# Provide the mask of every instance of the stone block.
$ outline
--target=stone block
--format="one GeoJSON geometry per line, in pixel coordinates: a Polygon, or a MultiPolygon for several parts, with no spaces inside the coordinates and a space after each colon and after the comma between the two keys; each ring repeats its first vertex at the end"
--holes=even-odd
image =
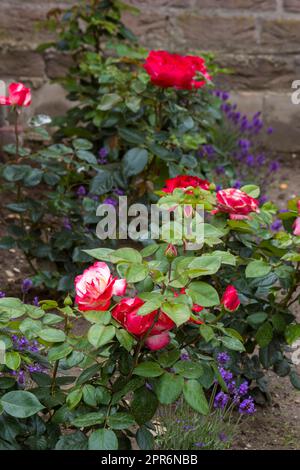
{"type": "Polygon", "coordinates": [[[299,51],[300,33],[300,19],[280,19],[276,20],[263,20],[261,26],[261,46],[267,49],[272,50],[277,52],[280,51],[288,52],[299,51]]]}
{"type": "Polygon", "coordinates": [[[26,50],[4,50],[0,52],[0,76],[2,79],[5,78],[22,79],[32,77],[43,77],[45,70],[45,65],[43,59],[40,54],[32,51],[26,50]]]}
{"type": "Polygon", "coordinates": [[[293,104],[291,100],[291,94],[289,91],[285,93],[270,92],[265,95],[264,100],[263,118],[267,126],[273,127],[274,131],[270,144],[275,151],[290,152],[295,152],[300,151],[300,122],[299,118],[300,112],[300,104],[298,105],[293,104]]]}
{"type": "Polygon", "coordinates": [[[243,9],[253,11],[270,11],[275,10],[277,5],[275,0],[196,0],[196,4],[195,7],[200,9],[205,8],[215,9],[219,8],[231,10],[238,9],[243,9]]]}
{"type": "Polygon", "coordinates": [[[199,50],[222,50],[233,51],[237,50],[248,51],[257,47],[255,32],[255,24],[253,18],[237,17],[200,16],[199,16],[184,14],[178,17],[177,22],[183,33],[183,36],[188,46],[199,50]]]}

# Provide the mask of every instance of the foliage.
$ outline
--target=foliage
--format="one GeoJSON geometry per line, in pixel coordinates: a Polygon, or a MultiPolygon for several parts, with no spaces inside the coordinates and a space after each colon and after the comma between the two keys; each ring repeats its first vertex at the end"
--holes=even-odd
{"type": "MultiPolygon", "coordinates": [[[[40,301],[39,306],[28,305],[15,298],[0,298],[1,339],[6,345],[6,356],[0,380],[2,413],[1,444],[3,448],[110,449],[128,449],[134,437],[141,448],[152,448],[154,444],[151,421],[155,418],[158,407],[172,404],[181,397],[196,412],[205,417],[209,412],[209,398],[215,403],[219,397],[210,391],[216,380],[223,392],[229,391],[228,373],[218,366],[224,358],[220,351],[229,353],[231,370],[237,378],[235,384],[253,380],[257,390],[267,391],[262,369],[271,368],[280,376],[290,375],[293,384],[299,388],[299,378],[284,353],[284,347],[299,338],[299,327],[288,307],[299,298],[294,294],[299,282],[299,272],[287,257],[298,257],[299,238],[286,231],[274,234],[268,229],[275,208],[267,202],[259,211],[242,220],[230,220],[226,214],[211,215],[205,231],[204,245],[200,250],[186,251],[182,241],[170,240],[177,244],[177,257],[165,256],[167,241],[150,245],[140,252],[132,248],[107,249],[97,248],[88,253],[96,258],[108,262],[119,276],[127,279],[130,298],[137,296],[145,302],[137,314],[144,321],[153,310],[164,312],[175,324],[168,328],[169,346],[156,350],[146,344],[159,317],[154,315],[153,325],[142,335],[130,334],[114,310],[121,300],[116,296],[107,311],[80,311],[68,296],[62,306],[51,300],[40,301]],[[224,290],[231,282],[237,288],[241,304],[235,312],[225,310],[224,290]],[[71,433],[60,433],[64,427],[70,428],[71,433]]],[[[189,202],[193,206],[201,200],[207,209],[216,206],[214,186],[209,191],[198,188],[178,189],[160,198],[160,205],[171,199],[173,205],[189,202]]],[[[297,213],[295,200],[284,215],[289,228],[297,213]]],[[[251,186],[251,191],[257,193],[258,189],[251,186]]]]}

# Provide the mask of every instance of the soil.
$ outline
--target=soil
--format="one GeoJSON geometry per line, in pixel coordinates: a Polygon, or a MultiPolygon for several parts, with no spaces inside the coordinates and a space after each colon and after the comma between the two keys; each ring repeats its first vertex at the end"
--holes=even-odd
{"type": "MultiPolygon", "coordinates": [[[[256,414],[241,424],[239,433],[234,448],[239,449],[251,450],[300,449],[300,391],[295,390],[291,384],[288,377],[280,378],[269,372],[269,388],[272,399],[271,404],[263,407],[258,407],[256,414]]],[[[4,291],[8,295],[20,295],[20,289],[23,278],[29,277],[32,273],[24,256],[18,250],[12,249],[5,252],[1,250],[0,291],[4,291]]],[[[272,200],[278,204],[281,209],[285,208],[288,200],[299,194],[299,174],[296,170],[296,156],[286,159],[278,175],[278,182],[274,184],[269,193],[272,200]]],[[[7,221],[4,217],[0,206],[0,237],[5,235],[7,221]]],[[[298,366],[298,373],[300,373],[300,366],[298,366]]],[[[38,293],[33,292],[32,297],[38,293]]],[[[300,322],[300,311],[298,314],[300,322]]]]}

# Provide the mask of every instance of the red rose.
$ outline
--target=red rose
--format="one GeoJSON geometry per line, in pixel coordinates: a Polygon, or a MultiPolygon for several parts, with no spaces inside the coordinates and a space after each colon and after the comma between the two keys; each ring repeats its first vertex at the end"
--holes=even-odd
{"type": "Polygon", "coordinates": [[[239,189],[231,188],[223,190],[217,192],[217,209],[211,212],[214,214],[221,212],[230,214],[230,219],[238,220],[247,219],[249,218],[249,213],[254,212],[259,212],[259,205],[258,201],[239,189]]]}
{"type": "Polygon", "coordinates": [[[221,303],[227,311],[232,312],[233,312],[239,308],[240,302],[237,291],[233,285],[229,285],[224,292],[223,297],[222,295],[221,303]]]}
{"type": "Polygon", "coordinates": [[[200,187],[201,189],[208,190],[210,185],[210,183],[206,180],[204,180],[196,176],[183,175],[179,175],[179,176],[166,180],[165,185],[165,187],[161,190],[167,193],[172,193],[176,188],[180,188],[184,189],[188,187],[200,187]]]}
{"type": "MultiPolygon", "coordinates": [[[[193,56],[185,56],[185,60],[190,63],[192,68],[193,68],[195,76],[197,72],[205,77],[205,79],[210,80],[211,80],[211,78],[207,71],[205,64],[205,60],[201,57],[193,56]]],[[[205,85],[206,84],[206,80],[199,80],[197,79],[192,81],[192,86],[195,88],[199,88],[205,85]]]]}
{"type": "Polygon", "coordinates": [[[180,89],[189,89],[202,87],[207,82],[204,80],[198,80],[197,73],[202,74],[206,79],[210,79],[206,68],[204,58],[193,56],[182,56],[178,54],[172,54],[166,51],[150,51],[150,52],[145,62],[144,67],[151,78],[151,82],[156,85],[164,88],[173,87],[180,89]]]}
{"type": "Polygon", "coordinates": [[[30,106],[31,102],[31,90],[23,85],[22,83],[11,83],[9,86],[9,95],[8,97],[4,96],[0,96],[0,105],[15,106],[22,106],[26,107],[30,106]]]}
{"type": "Polygon", "coordinates": [[[167,315],[162,312],[161,311],[155,323],[154,322],[158,312],[158,309],[144,316],[138,315],[138,310],[145,302],[141,299],[137,297],[135,298],[125,298],[120,301],[112,311],[112,317],[116,320],[130,333],[136,336],[140,337],[146,334],[148,330],[152,327],[148,337],[145,343],[147,347],[154,350],[163,348],[170,341],[170,336],[166,333],[176,325],[167,315]],[[164,346],[157,347],[162,344],[164,346]],[[168,337],[168,342],[165,342],[168,337]]]}

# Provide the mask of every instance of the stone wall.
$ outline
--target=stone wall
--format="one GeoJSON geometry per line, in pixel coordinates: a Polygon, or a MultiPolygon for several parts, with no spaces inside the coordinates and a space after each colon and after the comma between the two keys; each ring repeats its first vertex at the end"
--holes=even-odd
{"type": "MultiPolygon", "coordinates": [[[[292,81],[300,78],[300,0],[129,0],[130,3],[138,7],[142,13],[138,16],[126,15],[124,19],[147,47],[160,48],[176,51],[214,51],[219,64],[229,68],[234,72],[222,79],[222,85],[233,91],[234,98],[242,109],[249,112],[262,110],[265,121],[276,129],[272,144],[276,150],[293,152],[300,150],[300,106],[293,105],[290,98],[292,81]]],[[[36,46],[47,39],[48,35],[45,31],[36,29],[36,21],[45,18],[48,10],[57,6],[72,4],[76,0],[0,0],[0,79],[5,80],[14,79],[31,81],[35,93],[34,106],[35,110],[58,114],[68,105],[58,85],[49,85],[49,80],[59,75],[64,68],[65,61],[50,53],[40,55],[35,50],[36,46]]]]}

